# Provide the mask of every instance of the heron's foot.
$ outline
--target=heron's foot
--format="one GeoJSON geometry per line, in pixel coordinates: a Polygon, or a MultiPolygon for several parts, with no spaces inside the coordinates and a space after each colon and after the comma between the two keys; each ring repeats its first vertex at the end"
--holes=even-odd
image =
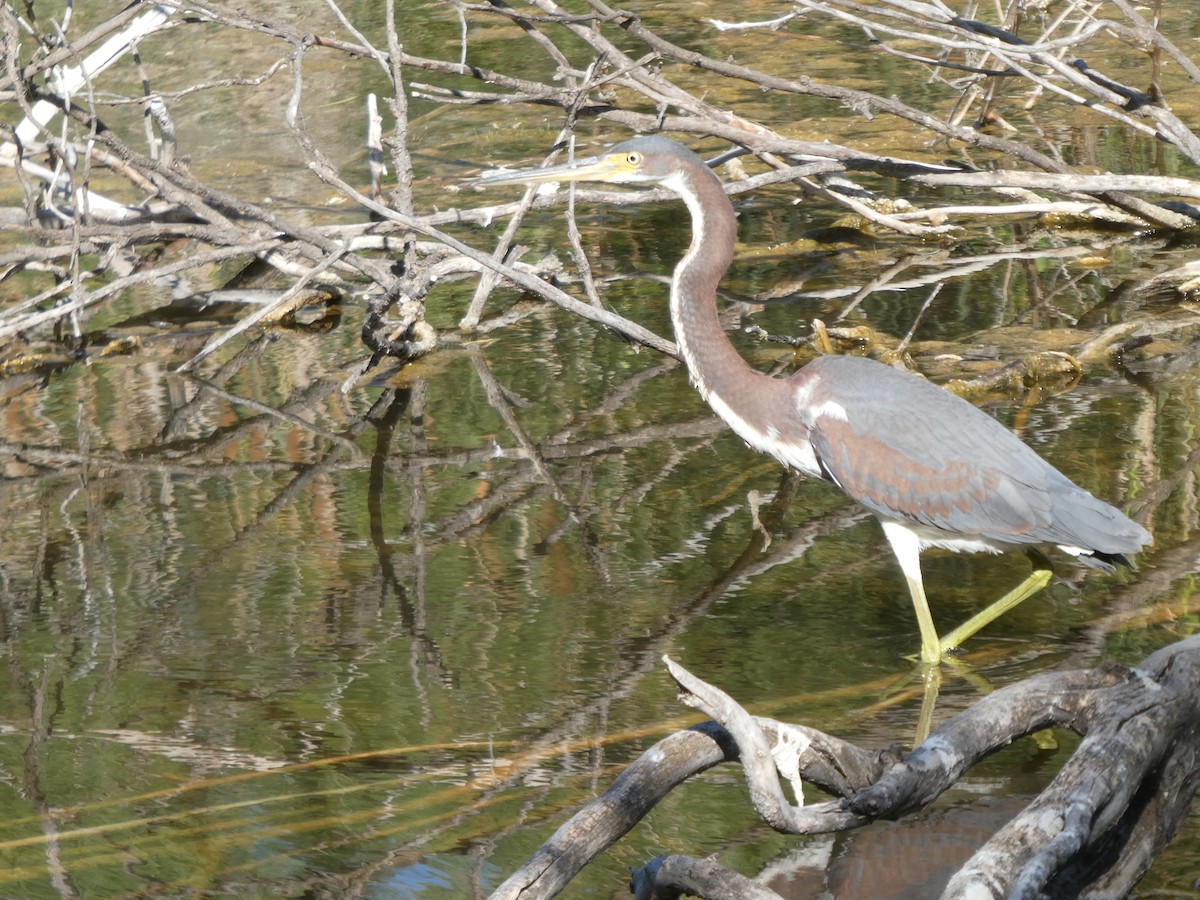
{"type": "Polygon", "coordinates": [[[928,682],[943,664],[949,663],[957,659],[957,645],[948,644],[940,639],[935,643],[928,645],[923,645],[919,654],[913,654],[905,657],[919,666],[921,677],[928,682]]]}
{"type": "Polygon", "coordinates": [[[919,653],[906,654],[903,658],[914,665],[914,675],[924,682],[927,682],[940,677],[940,667],[950,659],[949,655],[939,655],[929,656],[923,651],[919,653]]]}

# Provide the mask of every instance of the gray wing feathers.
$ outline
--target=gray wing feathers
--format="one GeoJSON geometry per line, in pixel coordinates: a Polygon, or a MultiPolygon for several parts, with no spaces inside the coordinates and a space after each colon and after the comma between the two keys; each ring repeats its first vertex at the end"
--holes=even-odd
{"type": "Polygon", "coordinates": [[[975,536],[1006,543],[1053,543],[1111,554],[1133,553],[1150,539],[1147,532],[1114,508],[1075,485],[990,416],[938,386],[870,360],[852,357],[823,357],[798,372],[797,384],[808,400],[810,440],[823,472],[855,499],[880,515],[923,524],[961,536],[975,536]]]}

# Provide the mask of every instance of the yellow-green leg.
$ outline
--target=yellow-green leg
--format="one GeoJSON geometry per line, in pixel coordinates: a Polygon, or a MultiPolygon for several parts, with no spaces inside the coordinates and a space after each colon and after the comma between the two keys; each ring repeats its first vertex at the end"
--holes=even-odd
{"type": "Polygon", "coordinates": [[[948,647],[944,647],[937,633],[923,588],[921,578],[907,579],[921,636],[920,662],[922,666],[933,667],[940,663],[948,647]]]}
{"type": "Polygon", "coordinates": [[[920,664],[925,668],[935,667],[954,649],[971,636],[1045,587],[1052,576],[1049,561],[1035,549],[1027,552],[1035,567],[1034,571],[1019,585],[1003,597],[966,621],[943,638],[939,638],[924,591],[919,556],[919,540],[915,532],[898,522],[882,521],[883,530],[901,567],[909,588],[921,636],[920,664]]]}
{"type": "Polygon", "coordinates": [[[940,640],[938,652],[940,658],[998,618],[1044,588],[1048,584],[1053,572],[1047,568],[1037,568],[1023,582],[1003,597],[966,621],[940,640]]]}
{"type": "Polygon", "coordinates": [[[943,654],[940,642],[924,592],[919,557],[919,540],[914,532],[902,524],[888,521],[881,521],[882,526],[905,577],[911,596],[921,636],[920,662],[924,667],[935,666],[941,661],[943,654]]]}

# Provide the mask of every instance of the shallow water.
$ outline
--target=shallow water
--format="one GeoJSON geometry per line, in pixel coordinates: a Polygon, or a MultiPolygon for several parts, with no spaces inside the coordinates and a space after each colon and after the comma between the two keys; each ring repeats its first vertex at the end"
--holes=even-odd
{"type": "MultiPolygon", "coordinates": [[[[760,713],[812,725],[874,747],[910,739],[921,698],[905,687],[918,638],[905,586],[877,525],[834,489],[811,481],[785,482],[777,465],[748,451],[706,410],[681,368],[551,309],[341,392],[361,352],[358,308],[312,312],[320,328],[275,328],[227,349],[195,378],[169,374],[199,346],[147,336],[140,352],[0,381],[0,637],[0,896],[457,897],[486,894],[646,746],[695,717],[680,705],[658,658],[665,652],[760,713]],[[757,491],[767,520],[779,492],[790,497],[760,551],[747,496],[757,491]]],[[[968,643],[969,677],[948,676],[938,708],[939,722],[994,687],[1057,668],[1136,661],[1195,629],[1197,397],[1194,308],[1171,293],[1128,288],[1195,255],[1193,250],[1131,235],[1092,236],[1105,264],[1079,262],[1074,241],[1019,224],[985,225],[948,253],[999,258],[945,284],[915,333],[912,355],[934,375],[971,374],[977,365],[938,358],[968,351],[1012,360],[1028,349],[1073,348],[1120,321],[1174,322],[1125,369],[1092,360],[1072,388],[995,401],[990,410],[1085,488],[1138,515],[1156,534],[1136,573],[1082,575],[1064,562],[1052,587],[968,643]],[[1041,240],[1038,258],[1003,255],[1041,240]]],[[[781,837],[756,820],[737,770],[721,767],[682,787],[573,883],[568,895],[623,896],[627,868],[663,853],[711,854],[747,874],[774,864],[784,879],[846,897],[879,895],[846,874],[946,844],[975,827],[985,833],[1051,779],[1075,741],[1060,734],[1058,750],[1023,741],[984,764],[910,829],[886,824],[838,839],[781,837]]],[[[724,285],[736,298],[781,294],[781,303],[729,308],[728,322],[795,336],[844,309],[842,291],[896,260],[930,251],[892,238],[820,243],[839,213],[777,192],[741,204],[741,251],[724,285]]],[[[679,207],[585,211],[585,243],[605,284],[606,303],[666,335],[665,287],[644,275],[666,275],[688,241],[679,207]]],[[[231,181],[317,219],[330,215],[323,193],[274,150],[281,94],[256,94],[263,107],[218,104],[272,138],[241,144],[247,163],[190,137],[198,175],[217,177],[207,160],[225,159],[231,181]]],[[[508,142],[515,121],[486,134],[476,112],[453,120],[418,105],[414,137],[426,203],[456,202],[436,189],[475,164],[524,160],[534,129],[508,142]]],[[[937,621],[953,624],[1024,577],[1029,565],[1018,555],[984,558],[928,554],[925,579],[937,621]]],[[[91,325],[122,333],[143,328],[132,317],[180,315],[202,340],[224,321],[178,304],[156,287],[103,311],[91,325]]],[[[875,293],[850,318],[899,337],[912,326],[929,289],[875,293]]],[[[1200,824],[1195,817],[1146,880],[1146,890],[1194,891],[1200,824]]],[[[429,321],[452,336],[473,285],[444,285],[430,302],[429,321]]],[[[522,235],[537,254],[566,247],[560,214],[543,214],[522,235]]],[[[764,371],[789,363],[787,351],[737,332],[738,345],[764,371]]],[[[329,143],[348,162],[360,151],[331,104],[329,143]]],[[[449,47],[457,33],[452,17],[436,16],[425,41],[449,47]]],[[[476,247],[494,241],[496,228],[465,232],[476,247]]],[[[195,130],[211,111],[201,106],[180,120],[195,130]]]]}

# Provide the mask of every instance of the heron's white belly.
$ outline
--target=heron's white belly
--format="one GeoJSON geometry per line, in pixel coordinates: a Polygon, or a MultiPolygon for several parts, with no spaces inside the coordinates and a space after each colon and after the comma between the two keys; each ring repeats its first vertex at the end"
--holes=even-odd
{"type": "Polygon", "coordinates": [[[955,552],[978,553],[983,552],[997,554],[1010,549],[1016,545],[976,536],[954,535],[938,529],[898,519],[896,523],[911,532],[917,537],[920,550],[935,548],[947,549],[955,552]]]}

